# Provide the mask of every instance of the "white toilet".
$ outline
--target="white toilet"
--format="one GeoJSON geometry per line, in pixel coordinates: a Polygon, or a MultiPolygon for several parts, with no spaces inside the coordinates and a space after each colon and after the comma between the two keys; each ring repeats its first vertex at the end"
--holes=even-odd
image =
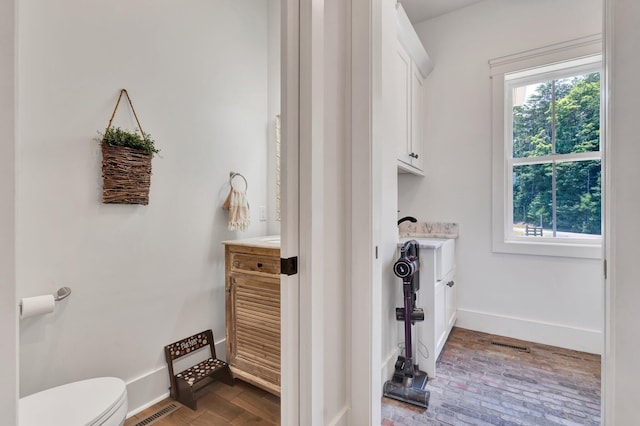
{"type": "Polygon", "coordinates": [[[126,386],[123,380],[113,377],[101,377],[71,383],[52,388],[30,395],[19,400],[19,426],[123,426],[128,408],[126,386]]]}

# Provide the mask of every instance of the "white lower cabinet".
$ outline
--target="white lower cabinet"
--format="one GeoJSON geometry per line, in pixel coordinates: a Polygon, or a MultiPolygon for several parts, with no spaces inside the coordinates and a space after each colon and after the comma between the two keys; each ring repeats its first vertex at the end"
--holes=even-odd
{"type": "Polygon", "coordinates": [[[445,314],[446,312],[445,323],[447,328],[451,329],[455,323],[457,310],[457,299],[456,297],[457,289],[455,286],[455,282],[452,274],[449,280],[445,284],[445,314]]]}
{"type": "Polygon", "coordinates": [[[435,285],[434,298],[433,322],[434,332],[435,340],[434,338],[435,346],[435,357],[436,359],[444,344],[445,339],[446,341],[446,326],[445,328],[446,320],[446,303],[445,299],[446,295],[446,287],[442,281],[438,281],[435,285]]]}
{"type": "MultiPolygon", "coordinates": [[[[419,251],[420,263],[420,288],[417,294],[417,307],[424,309],[425,321],[417,322],[414,327],[416,358],[420,369],[432,377],[436,377],[436,362],[456,321],[457,308],[455,279],[455,240],[447,239],[444,244],[433,248],[433,241],[425,243],[426,247],[421,247],[419,251]]],[[[419,243],[423,239],[415,238],[419,243]]]]}
{"type": "Polygon", "coordinates": [[[453,270],[448,276],[441,280],[436,282],[435,299],[434,323],[436,340],[435,341],[437,358],[442,350],[456,319],[456,298],[455,294],[456,290],[454,287],[455,283],[453,279],[453,270]]]}

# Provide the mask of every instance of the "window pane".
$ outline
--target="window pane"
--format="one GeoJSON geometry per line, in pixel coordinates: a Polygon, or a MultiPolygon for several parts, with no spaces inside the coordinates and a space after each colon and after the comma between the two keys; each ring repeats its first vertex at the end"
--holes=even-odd
{"type": "Polygon", "coordinates": [[[557,223],[557,236],[575,238],[601,235],[601,160],[596,160],[561,163],[556,165],[557,211],[556,217],[557,223]]]}
{"type": "MultiPolygon", "coordinates": [[[[534,165],[518,165],[513,167],[513,231],[515,236],[526,236],[526,228],[544,228],[544,236],[549,236],[552,220],[552,164],[536,164],[534,165]]],[[[535,232],[530,232],[528,236],[540,236],[531,234],[535,232]]]]}
{"type": "Polygon", "coordinates": [[[600,78],[599,73],[591,73],[564,79],[556,80],[556,153],[562,154],[598,151],[600,144],[600,78]]]}
{"type": "Polygon", "coordinates": [[[551,108],[552,92],[552,81],[543,83],[516,87],[512,91],[513,105],[513,158],[525,158],[551,154],[552,148],[551,108]]]}

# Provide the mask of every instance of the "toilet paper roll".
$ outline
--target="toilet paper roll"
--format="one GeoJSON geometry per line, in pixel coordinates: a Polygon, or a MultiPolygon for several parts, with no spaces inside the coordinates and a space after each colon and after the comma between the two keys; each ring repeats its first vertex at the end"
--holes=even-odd
{"type": "Polygon", "coordinates": [[[24,298],[21,301],[21,310],[20,317],[21,319],[49,313],[53,312],[55,307],[55,301],[53,295],[43,295],[34,297],[24,298]]]}

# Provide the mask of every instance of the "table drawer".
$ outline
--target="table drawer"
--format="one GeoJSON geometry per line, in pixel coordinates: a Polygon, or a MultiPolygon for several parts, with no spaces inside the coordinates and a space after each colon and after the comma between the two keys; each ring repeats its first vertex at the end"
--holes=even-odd
{"type": "Polygon", "coordinates": [[[275,275],[280,275],[280,261],[279,257],[256,256],[252,254],[232,253],[231,256],[231,269],[234,271],[242,271],[257,272],[275,275]]]}

